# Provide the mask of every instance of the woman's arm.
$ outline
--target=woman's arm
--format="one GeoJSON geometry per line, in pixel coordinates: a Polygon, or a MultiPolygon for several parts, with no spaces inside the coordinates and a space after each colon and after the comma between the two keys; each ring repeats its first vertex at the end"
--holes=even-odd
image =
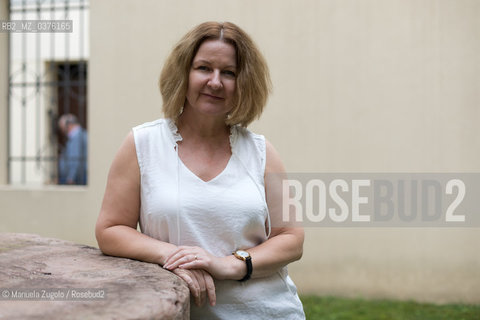
{"type": "Polygon", "coordinates": [[[137,223],[139,218],[140,204],[140,172],[137,160],[136,151],[132,132],[130,132],[117,153],[112,163],[108,177],[107,184],[101,209],[96,225],[95,231],[98,244],[103,253],[109,255],[130,258],[162,265],[169,254],[177,249],[175,245],[156,240],[137,231],[137,223]]]}
{"type": "Polygon", "coordinates": [[[267,205],[268,205],[272,228],[269,239],[263,243],[251,249],[247,250],[252,257],[253,270],[252,277],[260,277],[269,275],[291,262],[298,260],[302,257],[303,252],[304,232],[302,227],[294,226],[294,222],[282,221],[283,209],[283,198],[288,196],[283,189],[282,180],[286,178],[285,168],[278,153],[270,143],[266,140],[266,153],[267,155],[265,173],[265,188],[267,205]]]}
{"type": "MultiPolygon", "coordinates": [[[[140,172],[137,159],[133,133],[130,133],[123,143],[114,159],[109,172],[107,184],[102,206],[97,222],[95,230],[97,241],[102,252],[108,255],[128,258],[163,265],[167,257],[177,250],[176,245],[154,239],[137,231],[137,223],[139,219],[140,205],[140,172]]],[[[179,270],[173,272],[186,282],[197,305],[202,305],[208,296],[211,305],[215,305],[216,300],[214,283],[211,275],[202,270],[179,270]]]]}
{"type": "MultiPolygon", "coordinates": [[[[285,176],[285,170],[278,154],[271,144],[267,140],[266,149],[267,160],[266,158],[265,181],[266,199],[273,227],[269,239],[261,244],[246,250],[251,254],[253,267],[252,278],[258,278],[271,275],[287,264],[301,258],[303,251],[304,232],[303,228],[295,227],[290,223],[282,221],[282,201],[285,196],[282,186],[282,180],[285,176]]],[[[214,278],[240,280],[246,275],[246,263],[236,258],[232,255],[224,257],[215,257],[199,247],[188,247],[184,246],[179,248],[167,259],[164,267],[171,270],[176,268],[195,269],[202,268],[211,274],[214,278]]]]}

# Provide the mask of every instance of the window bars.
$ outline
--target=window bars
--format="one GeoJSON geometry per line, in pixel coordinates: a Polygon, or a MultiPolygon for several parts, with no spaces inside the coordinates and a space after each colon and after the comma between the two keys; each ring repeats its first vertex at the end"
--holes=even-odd
{"type": "Polygon", "coordinates": [[[88,0],[10,0],[9,5],[10,21],[17,21],[25,26],[29,22],[40,23],[42,27],[49,26],[50,30],[21,30],[21,32],[9,32],[8,99],[8,180],[10,184],[35,185],[56,184],[59,180],[59,159],[65,144],[65,140],[58,128],[58,118],[63,114],[74,114],[84,129],[88,129],[87,116],[87,77],[89,48],[88,35],[88,0]],[[55,29],[54,23],[66,22],[70,21],[72,30],[60,30],[58,26],[65,26],[65,24],[57,24],[55,29]]]}

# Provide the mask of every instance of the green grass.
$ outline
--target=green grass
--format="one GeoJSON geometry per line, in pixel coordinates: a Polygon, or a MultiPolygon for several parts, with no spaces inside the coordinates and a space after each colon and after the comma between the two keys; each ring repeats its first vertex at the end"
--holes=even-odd
{"type": "Polygon", "coordinates": [[[410,301],[370,300],[341,298],[333,297],[301,296],[307,320],[315,320],[319,319],[324,320],[480,320],[480,305],[462,305],[458,304],[440,305],[421,303],[410,301]]]}

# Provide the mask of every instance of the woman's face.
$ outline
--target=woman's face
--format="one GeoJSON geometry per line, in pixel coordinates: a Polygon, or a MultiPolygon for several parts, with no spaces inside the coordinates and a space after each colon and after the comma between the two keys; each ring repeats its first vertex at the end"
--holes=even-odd
{"type": "Polygon", "coordinates": [[[233,107],[232,103],[234,98],[236,77],[236,57],[235,48],[231,45],[219,40],[207,40],[201,44],[196,55],[193,60],[189,75],[189,82],[187,91],[185,107],[190,108],[195,112],[218,117],[224,118],[233,107]]]}

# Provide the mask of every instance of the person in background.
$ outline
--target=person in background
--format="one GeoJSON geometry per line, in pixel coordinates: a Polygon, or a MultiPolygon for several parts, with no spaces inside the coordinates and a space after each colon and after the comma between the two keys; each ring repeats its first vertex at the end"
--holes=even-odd
{"type": "Polygon", "coordinates": [[[78,185],[86,185],[87,181],[87,133],[81,126],[76,116],[72,114],[64,114],[59,118],[58,123],[59,128],[62,133],[67,139],[66,145],[62,151],[59,160],[59,184],[78,185]]]}

